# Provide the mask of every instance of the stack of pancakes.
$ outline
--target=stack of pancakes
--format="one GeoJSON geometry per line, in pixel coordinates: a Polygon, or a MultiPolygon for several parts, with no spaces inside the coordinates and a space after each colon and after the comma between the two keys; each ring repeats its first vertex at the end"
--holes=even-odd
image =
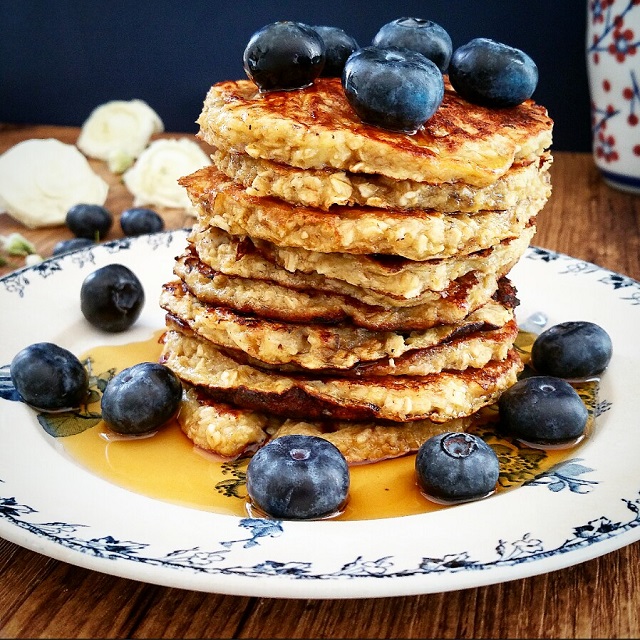
{"type": "Polygon", "coordinates": [[[549,166],[552,123],[543,107],[529,101],[515,108],[494,110],[468,104],[447,84],[443,105],[416,135],[404,135],[363,124],[349,107],[338,78],[322,78],[303,90],[261,94],[250,80],[217,83],[209,91],[199,118],[200,138],[213,146],[213,165],[180,179],[198,213],[185,252],[174,261],[175,280],[164,285],[160,304],[168,313],[162,360],[184,381],[185,393],[179,420],[184,431],[198,446],[223,456],[236,457],[279,435],[298,433],[321,435],[337,445],[349,462],[375,461],[415,451],[431,434],[467,429],[479,411],[514,383],[523,366],[513,346],[518,330],[514,317],[516,294],[506,275],[522,256],[535,231],[535,218],[550,195],[549,166]]]}

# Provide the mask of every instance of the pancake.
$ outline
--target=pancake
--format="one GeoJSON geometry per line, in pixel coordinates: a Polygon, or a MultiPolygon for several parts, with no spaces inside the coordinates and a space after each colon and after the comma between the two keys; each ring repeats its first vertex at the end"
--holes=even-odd
{"type": "MultiPolygon", "coordinates": [[[[360,362],[348,369],[340,368],[305,368],[292,363],[273,365],[252,357],[245,352],[222,348],[223,353],[227,354],[238,363],[247,364],[266,371],[272,371],[282,374],[299,374],[310,375],[314,373],[324,376],[339,376],[345,378],[364,378],[372,379],[377,376],[425,376],[445,371],[463,371],[467,369],[480,369],[492,361],[504,360],[513,346],[518,333],[517,324],[513,321],[499,329],[491,331],[479,331],[430,347],[409,351],[398,357],[389,357],[370,362],[360,362]]],[[[178,321],[173,324],[170,317],[167,327],[189,335],[194,335],[184,329],[184,325],[178,321]]]]}
{"type": "Polygon", "coordinates": [[[503,359],[516,338],[517,328],[513,319],[513,310],[492,300],[458,324],[440,325],[427,330],[404,333],[385,331],[375,332],[345,324],[335,327],[318,324],[292,324],[238,313],[228,308],[204,304],[189,292],[181,281],[164,284],[159,304],[167,313],[167,326],[184,332],[188,330],[224,349],[243,353],[262,365],[288,365],[291,370],[340,370],[343,375],[423,375],[446,368],[459,369],[484,366],[490,359],[503,359]]]}
{"type": "Polygon", "coordinates": [[[514,108],[492,109],[471,104],[458,95],[446,80],[443,102],[431,119],[414,135],[392,132],[365,124],[358,118],[348,103],[339,78],[319,78],[309,88],[293,91],[278,91],[263,93],[249,80],[228,81],[215,84],[208,92],[198,121],[200,138],[214,147],[305,169],[323,169],[328,167],[355,173],[380,174],[394,179],[433,183],[460,182],[473,186],[487,186],[506,173],[514,163],[534,160],[551,146],[552,122],[544,108],[529,100],[514,108]]]}
{"type": "Polygon", "coordinates": [[[417,450],[422,443],[431,436],[450,431],[465,431],[475,421],[476,417],[462,418],[439,424],[428,420],[415,421],[400,425],[373,421],[363,422],[293,420],[271,416],[249,409],[240,409],[229,404],[214,400],[203,390],[185,384],[180,410],[177,419],[183,432],[199,447],[217,455],[233,458],[250,453],[272,438],[293,434],[316,435],[333,443],[343,454],[349,464],[372,462],[401,456],[417,450]]]}
{"type": "Polygon", "coordinates": [[[181,404],[176,419],[182,430],[197,447],[223,457],[232,458],[253,452],[269,438],[268,425],[273,425],[272,430],[276,429],[282,421],[248,409],[240,409],[225,403],[215,401],[207,396],[206,393],[183,382],[183,391],[181,404]]]}
{"type": "MultiPolygon", "coordinates": [[[[476,331],[430,347],[411,350],[398,357],[387,357],[373,362],[360,362],[348,369],[338,368],[310,369],[293,364],[279,365],[269,365],[242,352],[228,352],[237,362],[251,365],[267,371],[271,370],[287,374],[311,374],[314,370],[323,375],[340,376],[346,378],[373,378],[377,376],[425,376],[445,371],[463,371],[467,369],[480,369],[492,361],[504,360],[513,346],[518,334],[517,322],[513,321],[499,329],[488,331],[476,331]]],[[[181,330],[181,325],[177,324],[174,328],[181,330]]]]}
{"type": "Polygon", "coordinates": [[[357,326],[372,330],[422,330],[441,324],[449,324],[458,322],[493,298],[516,305],[515,291],[507,279],[498,279],[495,274],[484,274],[480,277],[474,271],[460,278],[443,292],[441,297],[426,304],[407,307],[397,307],[370,305],[349,296],[303,288],[298,290],[290,286],[270,281],[231,276],[218,272],[201,262],[194,253],[188,252],[177,258],[174,264],[174,272],[197,298],[208,304],[229,307],[240,313],[251,314],[280,321],[300,323],[307,322],[333,324],[348,321],[357,326]]]}
{"type": "MultiPolygon", "coordinates": [[[[238,243],[227,236],[228,243],[216,233],[216,237],[212,243],[208,243],[209,235],[196,237],[199,242],[190,248],[191,255],[196,255],[206,265],[226,275],[273,282],[279,285],[299,291],[311,290],[347,296],[369,305],[396,307],[421,306],[432,302],[436,303],[456,288],[466,275],[474,275],[478,280],[495,288],[496,279],[506,274],[516,263],[524,252],[528,243],[517,239],[515,246],[507,244],[498,250],[496,259],[490,260],[488,255],[465,262],[463,258],[458,266],[462,273],[453,280],[443,281],[440,289],[434,290],[423,287],[406,292],[399,286],[395,289],[391,286],[389,291],[369,287],[366,279],[355,275],[350,277],[336,269],[334,273],[342,278],[329,277],[312,269],[307,273],[300,271],[290,271],[273,262],[248,239],[238,243]],[[483,270],[467,269],[474,263],[483,270]],[[346,278],[358,282],[352,285],[346,278]],[[219,244],[215,243],[218,238],[224,241],[219,244]]],[[[386,280],[392,286],[392,278],[386,280]]],[[[487,291],[487,300],[492,292],[487,291]]],[[[324,260],[331,265],[331,260],[324,260]]]]}
{"type": "Polygon", "coordinates": [[[445,183],[430,183],[411,180],[395,180],[382,175],[363,174],[327,169],[301,169],[244,154],[215,150],[211,157],[215,166],[231,179],[245,187],[249,195],[261,197],[275,197],[295,205],[309,206],[327,210],[334,205],[347,206],[355,205],[392,209],[433,209],[443,212],[473,212],[483,210],[501,210],[514,207],[522,197],[527,197],[534,193],[542,193],[549,189],[551,157],[547,152],[537,160],[513,165],[505,174],[486,187],[475,187],[461,182],[445,183]]]}
{"type": "Polygon", "coordinates": [[[233,235],[245,235],[281,246],[299,247],[319,252],[365,254],[377,253],[395,255],[418,261],[464,254],[488,248],[507,238],[517,237],[530,224],[546,202],[548,193],[538,194],[521,199],[515,207],[506,210],[448,214],[430,210],[386,210],[367,207],[333,207],[330,212],[310,207],[295,206],[274,198],[260,198],[248,195],[245,189],[232,181],[214,167],[206,167],[179,180],[197,211],[200,224],[221,228],[233,235]]]}
{"type": "MultiPolygon", "coordinates": [[[[506,240],[491,248],[469,254],[419,262],[391,256],[323,253],[297,248],[281,247],[262,241],[230,235],[215,227],[205,227],[195,223],[189,236],[196,253],[204,263],[226,274],[244,276],[270,274],[263,276],[281,283],[292,282],[283,272],[277,270],[278,277],[273,276],[274,266],[293,274],[314,276],[314,281],[307,280],[309,287],[318,287],[318,275],[328,278],[321,286],[330,286],[334,279],[366,290],[391,297],[393,306],[399,305],[401,300],[418,300],[428,291],[443,291],[455,280],[472,271],[479,273],[506,273],[523,255],[535,232],[535,227],[526,227],[519,237],[506,240]]],[[[353,290],[335,286],[332,290],[351,294],[353,290]]]]}
{"type": "Polygon", "coordinates": [[[216,400],[273,415],[294,419],[383,420],[401,422],[427,419],[438,423],[468,416],[496,400],[503,391],[514,384],[523,365],[514,348],[503,361],[493,360],[480,369],[468,368],[463,371],[445,371],[423,376],[384,376],[365,378],[352,378],[325,376],[286,375],[264,370],[237,361],[210,342],[173,330],[165,332],[162,361],[182,380],[192,385],[202,387],[216,400]]]}

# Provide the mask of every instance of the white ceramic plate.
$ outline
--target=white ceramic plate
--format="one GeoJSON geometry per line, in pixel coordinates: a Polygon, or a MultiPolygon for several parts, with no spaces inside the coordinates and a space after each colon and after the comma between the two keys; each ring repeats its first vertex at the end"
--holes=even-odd
{"type": "MultiPolygon", "coordinates": [[[[640,282],[567,256],[531,247],[511,275],[519,291],[521,321],[539,311],[548,315],[548,325],[567,320],[589,320],[604,326],[614,341],[614,358],[602,381],[596,432],[571,459],[520,488],[484,500],[423,515],[366,521],[282,522],[218,515],[150,499],[113,485],[80,468],[58,452],[30,409],[20,403],[0,396],[0,536],[39,553],[100,572],[173,587],[241,595],[299,598],[350,598],[407,595],[460,589],[526,577],[580,563],[640,539],[640,430],[637,425],[639,403],[636,377],[640,368],[640,343],[636,335],[640,319],[640,282]]],[[[162,283],[170,279],[173,259],[185,246],[184,230],[118,241],[45,262],[0,278],[0,394],[8,395],[1,382],[15,353],[33,342],[52,341],[79,354],[94,346],[146,340],[163,324],[163,313],[155,303],[162,283]],[[88,326],[79,309],[79,287],[88,273],[111,261],[128,265],[139,275],[147,293],[147,305],[138,323],[126,334],[106,335],[88,326]]]]}

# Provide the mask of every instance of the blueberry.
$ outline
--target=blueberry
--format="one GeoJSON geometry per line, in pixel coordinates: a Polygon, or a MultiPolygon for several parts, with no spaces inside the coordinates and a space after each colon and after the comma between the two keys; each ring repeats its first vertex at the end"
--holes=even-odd
{"type": "Polygon", "coordinates": [[[274,439],[257,451],[250,461],[247,470],[247,490],[250,498],[256,506],[274,518],[291,519],[312,519],[330,515],[341,509],[347,499],[350,480],[347,462],[341,452],[330,442],[319,437],[303,435],[287,435],[274,439]]]}
{"type": "Polygon", "coordinates": [[[125,236],[135,236],[158,232],[164,230],[164,222],[162,218],[156,211],[146,208],[131,208],[122,212],[120,219],[120,225],[125,236]]]}
{"type": "Polygon", "coordinates": [[[105,207],[91,204],[78,204],[71,207],[67,212],[65,221],[68,228],[73,232],[76,237],[85,238],[95,241],[103,239],[111,228],[113,223],[113,216],[105,207]]]}
{"type": "Polygon", "coordinates": [[[501,427],[508,433],[528,443],[547,444],[559,444],[572,442],[583,435],[587,424],[588,411],[575,389],[567,381],[551,376],[532,376],[520,380],[502,394],[498,403],[501,427]]]}
{"type": "Polygon", "coordinates": [[[322,71],[325,61],[325,45],[321,36],[311,27],[300,22],[280,21],[265,26],[253,34],[245,49],[243,57],[244,69],[248,76],[262,91],[289,90],[303,88],[312,84],[322,71]]]}
{"type": "Polygon", "coordinates": [[[447,31],[439,25],[429,20],[409,17],[403,17],[392,21],[382,26],[372,41],[373,45],[381,48],[394,47],[402,47],[421,53],[426,57],[434,62],[443,73],[447,70],[452,53],[452,41],[447,31]]]}
{"type": "Polygon", "coordinates": [[[91,324],[100,329],[110,332],[120,332],[129,328],[138,318],[144,305],[145,297],[143,288],[137,276],[126,266],[118,264],[111,264],[100,268],[88,275],[83,282],[80,293],[82,313],[91,324]]]}
{"type": "Polygon", "coordinates": [[[327,77],[341,77],[346,60],[353,52],[359,48],[356,40],[340,28],[329,26],[313,26],[313,28],[321,37],[325,45],[325,63],[320,76],[327,77]]]}
{"type": "Polygon", "coordinates": [[[41,411],[60,411],[79,407],[86,400],[88,389],[88,374],[79,359],[71,352],[52,343],[43,342],[30,345],[20,351],[13,359],[10,366],[10,374],[14,386],[26,403],[41,411]]]}
{"type": "Polygon", "coordinates": [[[59,256],[69,252],[94,246],[95,242],[87,238],[77,237],[60,241],[53,247],[52,256],[59,256]]]}
{"type": "Polygon", "coordinates": [[[164,365],[150,362],[143,362],[123,370],[111,379],[104,390],[101,401],[102,418],[113,431],[124,434],[140,434],[155,430],[161,427],[174,417],[178,411],[182,395],[182,386],[180,380],[173,371],[164,365]]]}
{"type": "Polygon", "coordinates": [[[485,497],[494,491],[499,477],[499,462],[494,450],[480,438],[471,434],[455,432],[448,432],[431,437],[421,445],[416,456],[415,467],[418,484],[426,496],[440,502],[461,502],[485,497]]]}
{"type": "Polygon", "coordinates": [[[391,130],[408,133],[414,133],[432,116],[441,104],[444,94],[444,82],[441,72],[433,62],[417,52],[398,48],[365,47],[353,53],[346,62],[342,78],[342,82],[347,99],[354,110],[363,122],[391,130]]]}
{"type": "Polygon", "coordinates": [[[452,56],[449,67],[449,79],[454,89],[464,98],[470,102],[485,106],[498,108],[516,106],[531,97],[537,85],[538,79],[538,70],[533,60],[523,51],[486,38],[477,38],[455,50],[452,56]]]}
{"type": "Polygon", "coordinates": [[[537,337],[532,347],[531,356],[531,363],[536,372],[547,375],[570,379],[588,378],[600,374],[607,368],[612,356],[612,341],[607,332],[597,324],[585,321],[569,321],[552,326],[537,337]]]}

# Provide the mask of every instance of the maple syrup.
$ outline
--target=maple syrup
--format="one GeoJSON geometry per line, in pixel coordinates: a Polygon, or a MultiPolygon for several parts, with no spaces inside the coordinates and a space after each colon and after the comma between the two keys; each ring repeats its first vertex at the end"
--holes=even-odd
{"type": "MultiPolygon", "coordinates": [[[[114,435],[101,420],[96,425],[78,434],[57,438],[66,454],[91,472],[117,485],[148,497],[198,509],[243,517],[247,516],[246,494],[244,480],[248,459],[224,460],[197,448],[182,432],[177,422],[173,421],[151,435],[126,437],[114,435]]],[[[415,454],[399,458],[350,467],[351,481],[348,504],[336,519],[351,520],[386,518],[425,513],[449,507],[433,503],[422,495],[415,481],[415,454]]],[[[490,423],[482,433],[486,441],[500,444],[501,477],[497,492],[515,488],[573,454],[574,450],[534,450],[505,439],[493,432],[490,423]]],[[[82,357],[90,359],[93,372],[120,370],[143,361],[158,362],[161,351],[160,339],[162,332],[158,331],[150,340],[111,347],[96,347],[82,357]]]]}

